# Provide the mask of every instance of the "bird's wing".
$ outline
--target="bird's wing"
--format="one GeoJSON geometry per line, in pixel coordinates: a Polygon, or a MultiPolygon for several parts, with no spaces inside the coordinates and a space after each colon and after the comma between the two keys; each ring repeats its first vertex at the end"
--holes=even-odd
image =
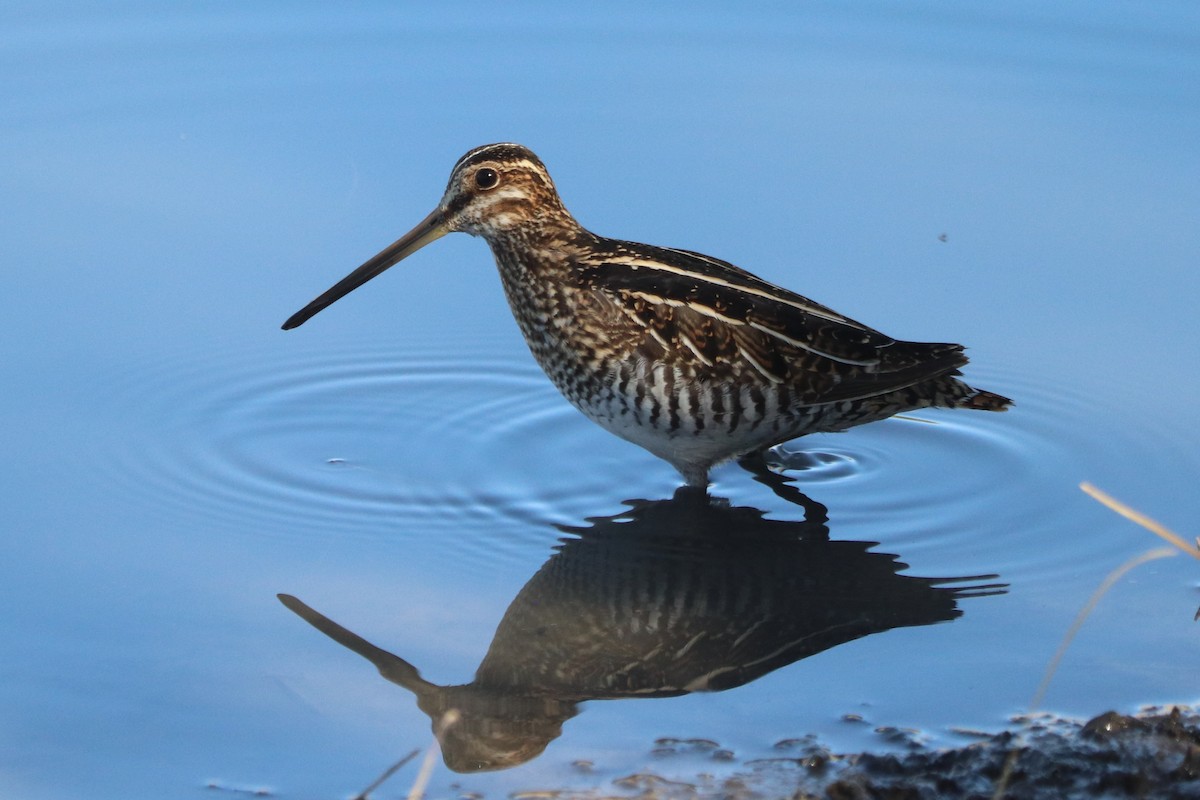
{"type": "Polygon", "coordinates": [[[908,386],[951,371],[967,362],[960,345],[901,342],[799,295],[776,286],[723,261],[692,252],[610,241],[607,249],[597,252],[595,260],[583,267],[584,279],[645,329],[650,347],[658,346],[666,354],[697,360],[714,368],[750,365],[772,383],[802,384],[802,403],[832,402],[870,396],[908,386]]]}
{"type": "Polygon", "coordinates": [[[693,252],[642,245],[615,244],[614,251],[595,267],[595,280],[603,289],[644,297],[649,303],[688,308],[725,324],[758,330],[793,347],[844,363],[863,366],[881,363],[881,349],[894,344],[894,339],[806,298],[771,284],[726,262],[693,252]]]}

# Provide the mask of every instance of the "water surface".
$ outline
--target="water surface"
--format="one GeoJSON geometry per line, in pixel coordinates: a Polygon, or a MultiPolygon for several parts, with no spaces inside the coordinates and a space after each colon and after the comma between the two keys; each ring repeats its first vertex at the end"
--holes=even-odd
{"type": "MultiPolygon", "coordinates": [[[[776,754],[775,743],[817,733],[834,748],[903,748],[905,736],[960,744],[963,729],[995,730],[1026,707],[1063,633],[1106,573],[1158,542],[1077,491],[1088,479],[1187,535],[1197,534],[1194,309],[1200,204],[1200,20],[1188,5],[1018,4],[995,10],[942,3],[782,6],[747,15],[705,5],[685,15],[630,6],[598,12],[464,3],[442,9],[126,5],[18,4],[3,11],[0,218],[4,219],[5,536],[0,537],[5,646],[0,657],[0,793],[7,797],[195,797],[216,787],[308,798],[354,795],[405,752],[429,743],[431,719],[412,687],[475,687],[485,734],[524,713],[511,770],[434,774],[434,796],[599,784],[646,768],[684,776],[776,754]],[[292,333],[277,328],[289,314],[424,216],[438,199],[453,161],[472,145],[520,140],[544,158],[575,216],[599,233],[713,253],[903,338],[968,343],[970,382],[1016,398],[1008,415],[932,412],[788,444],[778,456],[795,482],[776,491],[733,465],[715,471],[712,508],[678,497],[671,468],[580,418],[537,371],[511,320],[483,242],[449,236],[292,333]],[[282,592],[420,673],[400,686],[278,602],[282,592]],[[613,657],[656,624],[684,668],[613,657]],[[560,691],[530,716],[528,683],[546,686],[554,662],[560,691]],[[518,635],[530,627],[557,632],[532,644],[518,635]]],[[[1195,699],[1197,564],[1179,557],[1138,567],[1101,603],[1070,649],[1044,703],[1068,715],[1195,699]]],[[[415,764],[378,795],[405,789],[415,764]]],[[[476,750],[455,767],[493,765],[476,750]]]]}

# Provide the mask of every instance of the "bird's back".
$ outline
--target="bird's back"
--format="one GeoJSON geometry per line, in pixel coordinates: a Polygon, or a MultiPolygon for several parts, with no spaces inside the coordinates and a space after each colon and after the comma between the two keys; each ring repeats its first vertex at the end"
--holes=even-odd
{"type": "MultiPolygon", "coordinates": [[[[550,265],[538,263],[536,248],[493,246],[513,311],[537,360],[568,399],[598,424],[675,464],[695,484],[712,464],[812,432],[837,431],[920,407],[964,405],[983,395],[955,378],[967,359],[960,344],[899,341],[814,301],[774,285],[728,263],[694,252],[602,238],[581,230],[575,239],[556,243],[558,257],[550,265]]],[[[1008,400],[988,394],[993,400],[970,406],[1000,410],[1008,400]]]]}

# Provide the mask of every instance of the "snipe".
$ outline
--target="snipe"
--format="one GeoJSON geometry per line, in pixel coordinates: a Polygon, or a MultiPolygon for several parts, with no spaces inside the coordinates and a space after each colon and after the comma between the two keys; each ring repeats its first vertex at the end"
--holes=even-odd
{"type": "Polygon", "coordinates": [[[837,431],[927,406],[1002,411],[1011,403],[1006,397],[970,387],[956,377],[967,360],[962,345],[900,341],[723,261],[694,252],[603,238],[583,228],[565,208],[544,165],[528,148],[506,142],[472,149],[456,163],[440,205],[413,229],[288,319],[283,329],[294,328],[357,287],[441,236],[456,230],[485,238],[494,254],[509,304],[536,361],[570,402],[605,429],[644,448],[674,465],[691,485],[705,486],[711,466],[809,433],[837,431]]]}

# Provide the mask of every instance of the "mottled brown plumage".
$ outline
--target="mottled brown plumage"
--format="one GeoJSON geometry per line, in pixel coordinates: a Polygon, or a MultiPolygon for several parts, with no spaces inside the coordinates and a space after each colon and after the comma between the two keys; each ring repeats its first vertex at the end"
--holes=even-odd
{"type": "Polygon", "coordinates": [[[971,388],[956,377],[967,360],[961,345],[900,341],[725,262],[699,253],[603,238],[581,227],[564,207],[544,165],[531,151],[517,144],[493,144],[471,150],[456,163],[441,204],[419,225],[284,323],[289,330],[413,252],[451,230],[483,237],[493,250],[510,306],[536,360],[563,394],[592,421],[674,464],[690,484],[705,485],[712,465],[809,433],[841,430],[921,407],[957,407],[999,411],[1011,404],[1006,397],[971,388]]]}

